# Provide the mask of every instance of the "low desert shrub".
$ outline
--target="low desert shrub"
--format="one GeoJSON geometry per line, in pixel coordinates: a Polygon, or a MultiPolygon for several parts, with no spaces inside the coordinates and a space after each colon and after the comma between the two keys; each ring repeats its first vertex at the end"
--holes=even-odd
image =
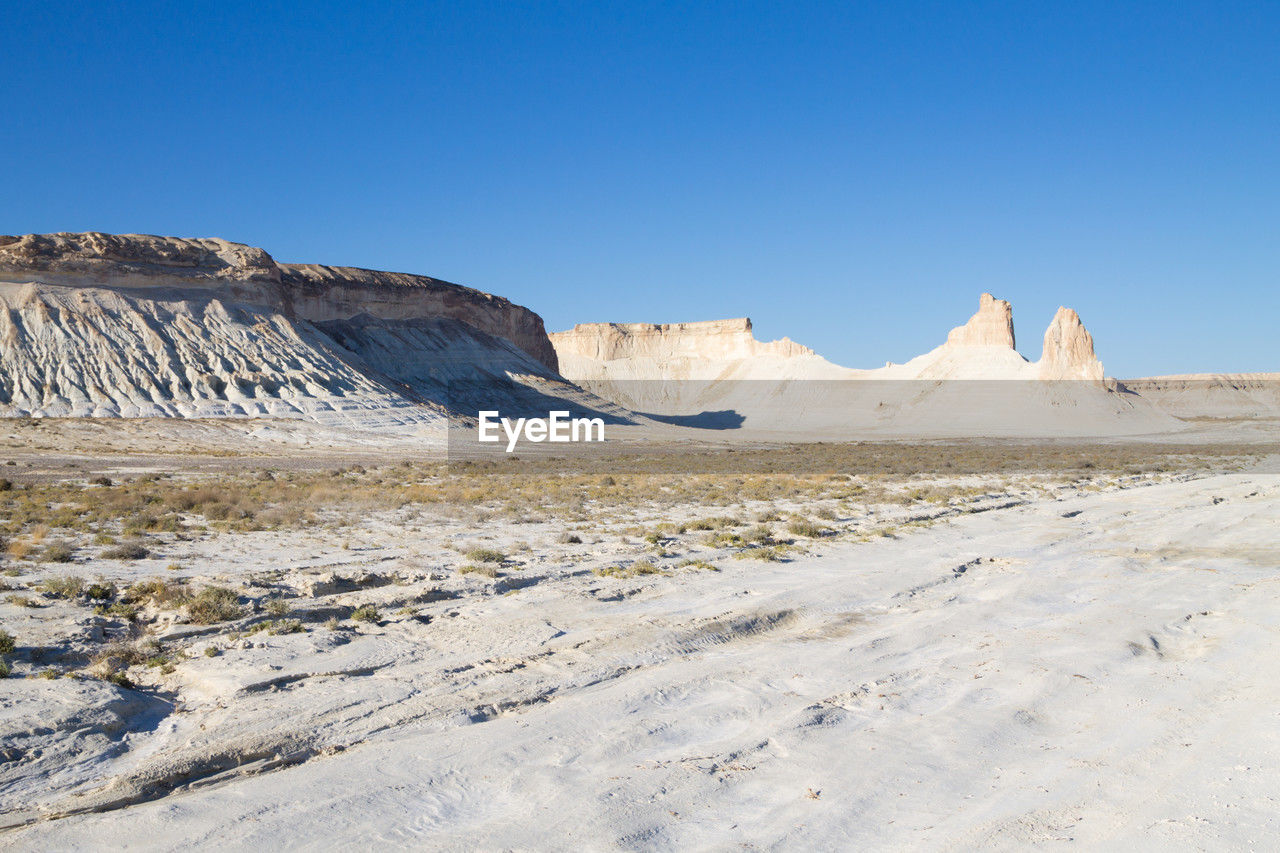
{"type": "Polygon", "coordinates": [[[703,541],[705,545],[715,548],[724,547],[736,547],[745,544],[745,540],[738,534],[728,531],[720,530],[708,535],[703,541]]]}
{"type": "Polygon", "coordinates": [[[130,561],[143,559],[149,556],[150,552],[148,548],[139,541],[130,541],[104,550],[101,554],[102,558],[130,561]]]}
{"type": "Polygon", "coordinates": [[[9,543],[7,547],[7,552],[12,559],[19,560],[23,560],[28,558],[34,550],[34,545],[30,542],[18,540],[14,540],[9,543]]]}
{"type": "Polygon", "coordinates": [[[45,545],[40,554],[40,558],[43,562],[60,563],[67,563],[73,560],[74,550],[70,544],[63,540],[54,540],[45,545]]]}
{"type": "Polygon", "coordinates": [[[788,525],[788,530],[791,534],[807,538],[818,538],[824,535],[826,531],[822,526],[810,521],[803,519],[797,519],[791,521],[788,525]]]}
{"type": "Polygon", "coordinates": [[[661,574],[661,569],[648,560],[642,560],[627,566],[616,565],[593,569],[593,574],[600,577],[629,578],[644,575],[661,574]]]}
{"type": "Polygon", "coordinates": [[[56,598],[65,599],[75,599],[84,592],[85,585],[83,579],[73,576],[63,576],[55,578],[46,579],[41,585],[42,591],[56,598]]]}
{"type": "Polygon", "coordinates": [[[786,548],[774,545],[768,546],[754,547],[737,552],[732,555],[736,559],[753,559],[768,562],[786,562],[786,548]]]}
{"type": "Polygon", "coordinates": [[[16,641],[13,635],[4,630],[0,630],[0,654],[10,654],[16,649],[16,641]]]}
{"type": "Polygon", "coordinates": [[[502,552],[496,550],[483,548],[477,548],[467,551],[465,555],[468,559],[478,563],[501,563],[506,559],[506,555],[502,552]]]}
{"type": "Polygon", "coordinates": [[[305,629],[301,620],[295,618],[285,619],[269,620],[258,623],[251,628],[247,633],[251,634],[265,631],[270,635],[278,635],[304,632],[305,629]]]}
{"type": "Polygon", "coordinates": [[[471,564],[461,566],[458,570],[459,574],[476,574],[495,579],[498,575],[498,569],[492,564],[479,565],[471,564]]]}
{"type": "Polygon", "coordinates": [[[365,604],[355,609],[350,617],[355,621],[370,622],[377,622],[380,618],[380,613],[374,605],[370,604],[365,604]]]}
{"type": "Polygon", "coordinates": [[[193,624],[214,624],[240,618],[244,612],[238,601],[238,595],[232,590],[226,588],[210,586],[203,589],[185,602],[190,620],[193,624]]]}

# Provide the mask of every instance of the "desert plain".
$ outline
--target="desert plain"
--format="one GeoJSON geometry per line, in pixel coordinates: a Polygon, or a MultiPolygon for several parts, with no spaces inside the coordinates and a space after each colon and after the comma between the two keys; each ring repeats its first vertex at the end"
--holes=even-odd
{"type": "Polygon", "coordinates": [[[1263,848],[1278,834],[1280,663],[1280,376],[1270,373],[1109,378],[1079,314],[1064,305],[1050,319],[1037,361],[1018,352],[1011,304],[991,294],[935,348],[900,364],[847,369],[790,340],[758,342],[748,318],[677,323],[587,323],[549,334],[538,314],[503,298],[423,276],[277,261],[261,249],[222,240],[91,233],[0,236],[0,846],[9,849],[1020,849],[1073,843],[1086,849],[1263,848]],[[608,440],[574,447],[526,443],[509,452],[472,441],[480,411],[523,417],[561,411],[600,417],[608,440]]]}
{"type": "Polygon", "coordinates": [[[1016,848],[1065,840],[1100,847],[1257,846],[1277,831],[1277,529],[1280,459],[1276,445],[1000,441],[653,446],[585,457],[439,462],[384,448],[346,457],[324,448],[235,452],[247,423],[132,420],[129,444],[83,420],[11,420],[4,432],[6,546],[0,618],[10,645],[0,702],[0,843],[9,849],[370,846],[468,848],[1016,848]]]}

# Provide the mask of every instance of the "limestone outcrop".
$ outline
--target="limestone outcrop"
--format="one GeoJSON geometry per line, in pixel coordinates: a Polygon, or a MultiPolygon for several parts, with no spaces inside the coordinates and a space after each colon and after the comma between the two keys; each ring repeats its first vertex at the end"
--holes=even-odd
{"type": "Polygon", "coordinates": [[[666,324],[626,323],[580,323],[570,330],[549,335],[559,358],[583,358],[604,361],[639,358],[731,360],[766,356],[781,358],[817,355],[810,349],[786,338],[769,342],[755,340],[751,319],[747,318],[666,324]]]}
{"type": "Polygon", "coordinates": [[[1038,362],[1029,361],[1016,351],[1011,303],[984,292],[980,297],[978,311],[963,325],[952,330],[942,345],[901,365],[890,364],[876,372],[885,378],[944,380],[955,379],[1074,380],[1103,382],[1103,368],[1095,354],[1093,340],[1074,310],[1060,307],[1045,333],[1043,354],[1038,362]]]}
{"type": "Polygon", "coordinates": [[[668,324],[615,323],[587,323],[550,335],[563,376],[579,383],[603,380],[846,379],[944,380],[961,379],[1076,380],[1102,382],[1102,365],[1095,355],[1093,340],[1075,311],[1061,307],[1046,331],[1042,358],[1033,363],[1017,352],[1011,303],[983,292],[978,309],[966,323],[951,330],[942,345],[903,364],[892,364],[872,370],[844,368],[824,359],[810,348],[786,338],[768,343],[755,340],[749,318],[668,324]]]}
{"type": "Polygon", "coordinates": [[[505,338],[553,372],[556,368],[555,353],[539,315],[502,297],[425,276],[310,264],[278,264],[265,250],[220,239],[189,239],[143,235],[118,235],[90,232],[0,236],[0,282],[33,283],[69,287],[107,287],[117,290],[143,291],[172,290],[204,291],[217,298],[272,308],[289,316],[316,322],[347,320],[362,314],[389,320],[440,318],[455,320],[493,336],[505,338]]]}
{"type": "Polygon", "coordinates": [[[0,237],[0,415],[68,416],[295,417],[366,427],[440,422],[457,386],[517,381],[539,385],[536,394],[584,396],[555,375],[556,355],[538,314],[500,297],[423,276],[340,267],[279,264],[264,250],[223,240],[84,233],[0,237]]]}
{"type": "Polygon", "coordinates": [[[951,331],[943,344],[907,362],[868,370],[842,367],[787,339],[767,343],[755,340],[748,319],[666,324],[583,324],[551,336],[563,375],[597,395],[629,409],[675,423],[721,430],[740,426],[771,435],[785,435],[801,430],[820,435],[1117,435],[1153,432],[1177,427],[1178,422],[1105,380],[1091,337],[1074,311],[1060,308],[1046,332],[1044,352],[1039,361],[1030,361],[1017,352],[1011,304],[984,292],[974,316],[951,331]]]}
{"type": "Polygon", "coordinates": [[[1016,344],[1011,305],[1008,301],[997,299],[989,293],[983,293],[980,298],[979,310],[962,326],[954,328],[948,335],[946,344],[953,347],[970,347],[989,346],[1016,349],[1016,344]]]}
{"type": "Polygon", "coordinates": [[[1104,377],[1103,365],[1095,354],[1093,338],[1085,328],[1076,311],[1065,307],[1059,307],[1045,334],[1041,360],[1038,364],[1038,378],[1045,380],[1081,380],[1102,381],[1104,377]]]}

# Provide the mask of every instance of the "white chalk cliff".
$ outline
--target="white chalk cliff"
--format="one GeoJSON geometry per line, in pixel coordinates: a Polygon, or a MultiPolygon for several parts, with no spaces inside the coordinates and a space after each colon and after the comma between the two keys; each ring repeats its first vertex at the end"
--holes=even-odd
{"type": "Polygon", "coordinates": [[[1074,310],[1060,308],[1046,331],[1041,359],[1033,363],[1017,352],[1011,304],[983,293],[976,313],[936,348],[905,363],[870,369],[842,368],[792,340],[760,342],[753,338],[749,319],[673,324],[582,324],[569,331],[550,334],[563,375],[600,396],[633,410],[697,426],[746,426],[767,431],[809,430],[834,435],[852,431],[933,434],[1128,434],[1169,429],[1177,422],[1106,382],[1092,339],[1074,310]]]}
{"type": "Polygon", "coordinates": [[[786,338],[768,343],[755,340],[750,319],[664,324],[581,323],[568,331],[550,334],[562,375],[576,382],[607,380],[812,379],[988,379],[1103,380],[1102,364],[1095,355],[1093,340],[1074,310],[1060,307],[1046,332],[1042,360],[1032,363],[1017,352],[1011,304],[984,292],[980,297],[978,311],[963,325],[952,329],[942,345],[907,362],[868,370],[845,368],[824,359],[811,349],[786,338]]]}
{"type": "Polygon", "coordinates": [[[538,315],[503,298],[427,277],[342,267],[278,264],[264,250],[223,240],[87,233],[0,237],[0,415],[66,416],[297,417],[361,428],[440,423],[457,383],[515,382],[529,387],[531,396],[584,396],[557,376],[554,352],[538,315]]]}
{"type": "Polygon", "coordinates": [[[1103,368],[1094,351],[1093,339],[1084,327],[1075,311],[1061,306],[1045,333],[1042,356],[1039,362],[1030,362],[1016,351],[1011,304],[984,292],[980,297],[978,310],[964,325],[951,330],[944,344],[901,365],[890,365],[868,373],[868,378],[919,379],[954,379],[1081,380],[1099,382],[1103,380],[1103,368]]]}
{"type": "Polygon", "coordinates": [[[562,374],[575,381],[600,379],[639,380],[656,378],[686,380],[737,379],[789,376],[800,378],[816,374],[836,376],[843,370],[804,346],[786,338],[769,342],[756,341],[749,318],[668,324],[621,323],[586,323],[550,336],[562,374]]]}

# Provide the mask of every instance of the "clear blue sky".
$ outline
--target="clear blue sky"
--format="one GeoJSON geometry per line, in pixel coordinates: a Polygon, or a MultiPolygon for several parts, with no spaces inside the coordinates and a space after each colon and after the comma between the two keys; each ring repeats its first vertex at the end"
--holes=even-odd
{"type": "Polygon", "coordinates": [[[845,365],[872,366],[925,352],[972,312],[983,289],[1013,301],[1021,351],[1037,359],[1044,328],[1060,302],[1080,310],[1111,375],[1280,368],[1280,3],[841,3],[331,3],[23,3],[7,4],[0,36],[4,129],[0,136],[0,233],[92,230],[223,237],[262,246],[279,259],[421,272],[501,294],[541,312],[551,330],[586,321],[678,321],[750,315],[761,337],[791,336],[845,365]]]}

